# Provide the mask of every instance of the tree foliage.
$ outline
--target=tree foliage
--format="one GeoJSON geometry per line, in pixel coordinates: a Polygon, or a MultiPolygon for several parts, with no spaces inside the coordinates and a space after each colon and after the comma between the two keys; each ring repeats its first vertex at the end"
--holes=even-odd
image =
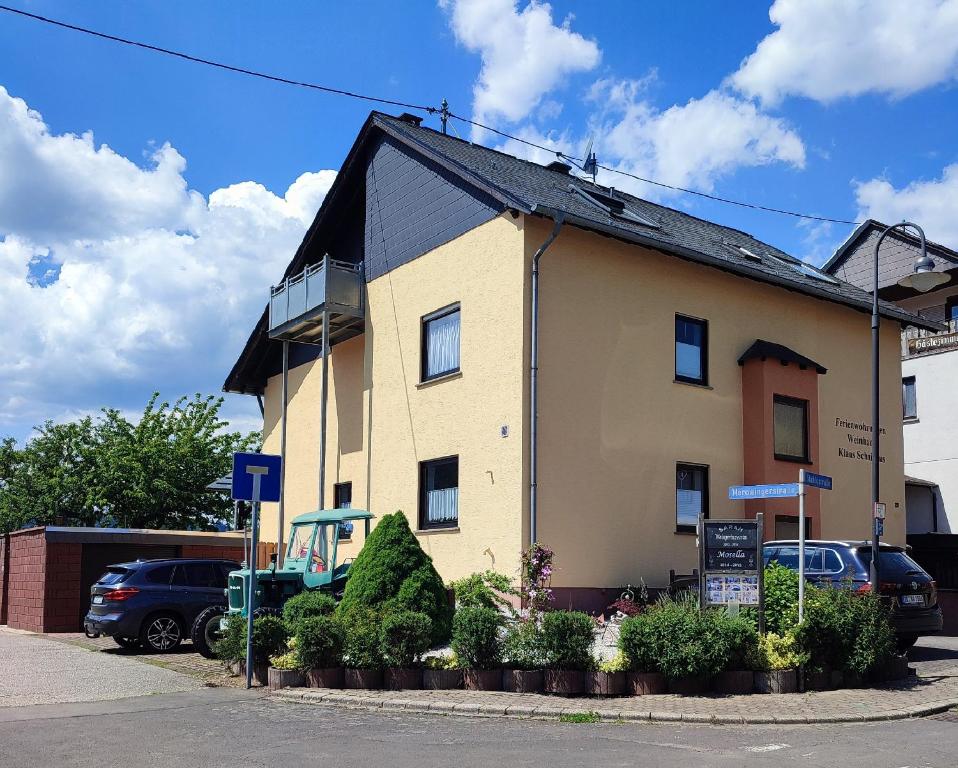
{"type": "Polygon", "coordinates": [[[180,398],[173,404],[161,401],[155,392],[138,421],[130,421],[116,409],[103,409],[101,415],[58,424],[48,420],[21,449],[10,437],[0,442],[0,531],[9,531],[28,525],[51,524],[179,529],[202,529],[231,516],[232,502],[224,495],[205,491],[206,484],[230,471],[232,452],[249,449],[259,442],[259,435],[226,431],[229,425],[219,417],[223,398],[197,396],[180,398]]]}

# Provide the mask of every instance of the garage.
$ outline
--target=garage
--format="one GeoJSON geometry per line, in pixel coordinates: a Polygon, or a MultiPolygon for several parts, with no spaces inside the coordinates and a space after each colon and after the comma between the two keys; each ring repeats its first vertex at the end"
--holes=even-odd
{"type": "MultiPolygon", "coordinates": [[[[82,619],[88,608],[90,588],[108,565],[140,559],[199,557],[245,560],[246,541],[243,532],[216,532],[97,528],[79,528],[47,526],[27,529],[0,536],[0,624],[5,623],[10,627],[36,632],[74,632],[82,630],[82,619]]],[[[261,542],[258,553],[259,562],[266,562],[275,548],[271,543],[261,542]]]]}

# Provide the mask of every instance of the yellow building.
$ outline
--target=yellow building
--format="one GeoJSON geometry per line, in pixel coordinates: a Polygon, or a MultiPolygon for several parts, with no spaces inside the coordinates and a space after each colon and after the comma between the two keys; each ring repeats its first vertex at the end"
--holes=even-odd
{"type": "MultiPolygon", "coordinates": [[[[415,117],[372,114],[363,127],[335,183],[226,382],[225,390],[265,396],[264,452],[282,451],[283,355],[288,359],[284,519],[313,509],[350,504],[382,514],[402,509],[445,580],[490,568],[514,576],[533,524],[536,539],[556,550],[555,588],[561,605],[596,606],[627,583],[666,586],[670,570],[689,574],[697,562],[694,525],[699,513],[721,519],[765,514],[767,538],[797,536],[797,500],[728,501],[728,485],[796,481],[800,467],[834,476],[834,491],[810,491],[807,501],[811,537],[865,539],[870,532],[870,296],[748,235],[584,180],[559,162],[541,166],[424,128],[415,117]],[[324,376],[323,333],[331,345],[324,376]]],[[[905,542],[899,346],[902,325],[924,322],[893,305],[883,305],[881,495],[888,508],[885,539],[905,542]]],[[[277,538],[279,509],[264,509],[262,538],[277,538]]],[[[355,532],[346,552],[358,552],[362,534],[355,532]]]]}

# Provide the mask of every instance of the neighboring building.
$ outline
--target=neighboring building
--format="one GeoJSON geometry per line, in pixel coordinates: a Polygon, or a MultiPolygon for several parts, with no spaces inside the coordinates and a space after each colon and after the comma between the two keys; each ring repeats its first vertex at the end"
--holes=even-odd
{"type": "MultiPolygon", "coordinates": [[[[835,476],[835,491],[808,493],[810,534],[863,539],[870,531],[870,296],[746,234],[579,179],[562,163],[539,165],[426,129],[414,117],[372,114],[363,127],[332,188],[225,383],[225,390],[265,396],[265,452],[281,452],[282,338],[290,342],[285,519],[317,507],[323,392],[320,338],[325,310],[330,344],[324,497],[327,507],[344,499],[377,515],[402,509],[446,580],[489,568],[514,576],[530,536],[532,335],[532,264],[540,251],[538,307],[537,539],[557,550],[554,583],[561,605],[603,607],[606,593],[643,578],[651,586],[666,586],[670,569],[689,574],[697,563],[694,528],[699,512],[717,519],[765,513],[767,537],[797,535],[797,499],[729,502],[727,486],[796,480],[800,467],[835,476]]],[[[902,324],[924,323],[894,305],[883,304],[883,383],[882,498],[888,503],[887,540],[905,542],[899,351],[902,324]]],[[[262,536],[275,538],[277,510],[266,505],[262,536]]],[[[363,543],[357,531],[347,555],[363,543]]]]}
{"type": "MultiPolygon", "coordinates": [[[[958,411],[955,407],[955,395],[958,382],[958,252],[934,243],[926,243],[928,255],[935,261],[936,270],[953,277],[939,289],[923,294],[898,286],[898,280],[911,273],[915,258],[920,252],[920,243],[916,238],[896,230],[885,238],[879,257],[879,296],[944,328],[938,331],[913,327],[904,329],[901,338],[902,378],[901,382],[906,482],[907,534],[958,533],[958,411]]],[[[869,219],[856,229],[824,267],[829,273],[869,291],[874,287],[874,245],[886,225],[869,219]]]]}

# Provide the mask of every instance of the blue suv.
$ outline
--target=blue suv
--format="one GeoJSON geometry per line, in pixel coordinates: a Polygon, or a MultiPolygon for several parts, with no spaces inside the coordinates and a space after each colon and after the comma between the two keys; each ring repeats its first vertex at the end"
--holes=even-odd
{"type": "MultiPolygon", "coordinates": [[[[891,609],[891,620],[897,636],[899,647],[903,650],[913,645],[918,637],[943,631],[942,611],[938,603],[936,583],[924,569],[908,556],[905,548],[882,543],[879,552],[879,592],[891,609]]],[[[824,586],[847,587],[857,591],[870,591],[871,542],[865,541],[837,541],[807,540],[805,547],[805,573],[807,581],[824,586]]],[[[765,543],[763,551],[765,564],[776,562],[798,572],[798,540],[780,540],[765,543]]]]}
{"type": "Polygon", "coordinates": [[[224,605],[228,574],[241,568],[239,563],[227,560],[201,559],[166,559],[129,562],[110,566],[91,588],[91,606],[84,620],[85,633],[91,637],[109,635],[123,648],[141,647],[150,652],[158,653],[173,651],[187,634],[197,615],[208,607],[224,605]]]}

